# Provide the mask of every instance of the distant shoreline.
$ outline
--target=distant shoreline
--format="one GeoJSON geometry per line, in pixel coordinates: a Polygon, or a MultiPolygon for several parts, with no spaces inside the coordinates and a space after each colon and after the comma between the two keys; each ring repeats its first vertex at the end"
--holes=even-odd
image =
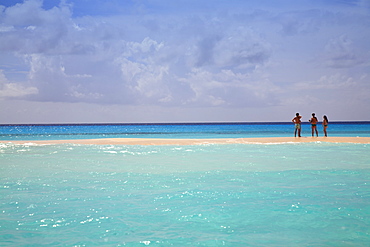
{"type": "Polygon", "coordinates": [[[370,144],[370,137],[269,137],[265,138],[231,138],[209,139],[173,139],[151,138],[113,138],[91,139],[82,139],[60,140],[39,140],[7,141],[1,140],[0,143],[9,144],[34,145],[44,145],[67,144],[96,145],[196,145],[219,144],[279,144],[320,142],[331,143],[349,143],[370,144]]]}

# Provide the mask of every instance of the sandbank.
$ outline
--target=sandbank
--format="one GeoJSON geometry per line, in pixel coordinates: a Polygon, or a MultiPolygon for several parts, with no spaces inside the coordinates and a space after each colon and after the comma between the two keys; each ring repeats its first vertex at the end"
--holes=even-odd
{"type": "Polygon", "coordinates": [[[148,138],[114,138],[92,139],[59,140],[41,140],[9,141],[0,140],[0,143],[27,144],[51,145],[56,144],[64,144],[68,143],[72,144],[99,145],[194,145],[217,144],[268,144],[291,143],[323,142],[334,143],[355,143],[370,144],[370,137],[270,137],[266,138],[233,138],[211,139],[170,139],[148,138]]]}

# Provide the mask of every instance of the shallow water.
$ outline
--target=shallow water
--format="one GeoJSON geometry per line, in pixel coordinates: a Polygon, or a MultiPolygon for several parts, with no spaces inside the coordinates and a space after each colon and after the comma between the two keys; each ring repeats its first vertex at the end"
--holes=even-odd
{"type": "Polygon", "coordinates": [[[0,246],[47,246],[51,245],[72,246],[314,246],[368,246],[370,239],[370,144],[301,143],[297,144],[244,144],[177,146],[76,145],[71,144],[53,145],[24,145],[0,144],[0,246]]]}

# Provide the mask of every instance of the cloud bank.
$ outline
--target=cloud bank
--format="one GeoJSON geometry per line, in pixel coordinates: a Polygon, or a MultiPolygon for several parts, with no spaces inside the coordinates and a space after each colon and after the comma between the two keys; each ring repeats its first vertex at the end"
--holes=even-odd
{"type": "Polygon", "coordinates": [[[369,67],[369,5],[362,1],[353,1],[349,4],[341,4],[334,1],[327,1],[318,6],[309,1],[296,4],[292,1],[282,1],[278,4],[269,4],[265,1],[255,4],[236,1],[227,5],[221,1],[180,1],[176,4],[159,0],[149,3],[137,1],[116,1],[108,2],[95,0],[87,7],[76,1],[60,1],[57,5],[54,1],[26,0],[12,5],[0,6],[0,100],[20,100],[36,102],[77,103],[136,106],[150,105],[161,107],[183,107],[264,108],[287,105],[297,102],[313,93],[317,99],[324,97],[331,102],[335,102],[332,92],[345,95],[346,90],[356,88],[362,92],[369,89],[368,75],[369,67]]]}

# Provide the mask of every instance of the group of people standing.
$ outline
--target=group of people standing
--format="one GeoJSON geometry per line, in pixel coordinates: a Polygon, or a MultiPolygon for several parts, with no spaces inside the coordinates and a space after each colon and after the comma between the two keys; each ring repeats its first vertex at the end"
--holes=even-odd
{"type": "MultiPolygon", "coordinates": [[[[301,119],[302,117],[298,114],[300,113],[296,113],[296,117],[293,118],[292,121],[295,125],[295,130],[294,134],[296,138],[297,134],[298,132],[298,137],[301,137],[301,119]]],[[[312,118],[309,120],[308,120],[311,124],[312,135],[313,137],[316,132],[316,136],[318,136],[317,123],[319,122],[316,116],[315,117],[315,113],[312,113],[312,118]]],[[[328,123],[328,119],[326,115],[324,115],[323,118],[322,122],[324,134],[327,138],[327,131],[328,123]]]]}

